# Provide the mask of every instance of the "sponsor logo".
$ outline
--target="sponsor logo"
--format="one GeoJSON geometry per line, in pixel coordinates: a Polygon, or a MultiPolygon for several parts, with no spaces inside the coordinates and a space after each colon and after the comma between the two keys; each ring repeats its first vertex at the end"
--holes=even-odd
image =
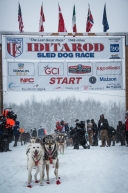
{"type": "Polygon", "coordinates": [[[121,88],[121,85],[120,84],[116,84],[110,83],[112,84],[107,84],[106,88],[108,89],[113,88],[118,88],[116,89],[121,88]]]}
{"type": "Polygon", "coordinates": [[[14,90],[19,87],[19,86],[14,83],[15,82],[10,82],[8,85],[9,90],[14,90]]]}
{"type": "Polygon", "coordinates": [[[91,86],[85,85],[84,88],[84,90],[89,90],[93,87],[91,86]]]}
{"type": "Polygon", "coordinates": [[[45,91],[47,89],[43,88],[22,88],[22,91],[45,91]]]}
{"type": "Polygon", "coordinates": [[[65,87],[66,90],[79,90],[79,87],[73,87],[75,88],[71,87],[65,87]]]}
{"type": "Polygon", "coordinates": [[[84,86],[84,90],[88,90],[88,86],[84,86]]]}
{"type": "Polygon", "coordinates": [[[33,84],[34,82],[34,78],[20,78],[20,83],[23,84],[33,84]]]}
{"type": "Polygon", "coordinates": [[[89,78],[89,82],[92,84],[95,84],[97,80],[96,81],[96,77],[93,76],[89,78]]]}
{"type": "Polygon", "coordinates": [[[19,69],[23,69],[24,67],[24,63],[18,63],[18,67],[19,69]]]}
{"type": "Polygon", "coordinates": [[[111,66],[103,67],[97,66],[97,70],[101,71],[110,70],[120,70],[120,66],[111,66]]]}
{"type": "Polygon", "coordinates": [[[14,57],[16,57],[20,56],[23,52],[23,38],[7,38],[7,50],[10,55],[14,57]]]}
{"type": "Polygon", "coordinates": [[[58,75],[59,73],[59,68],[52,67],[48,67],[48,64],[45,68],[44,66],[44,70],[45,74],[49,75],[53,74],[51,75],[58,75]]]}
{"type": "Polygon", "coordinates": [[[90,90],[104,90],[104,88],[103,87],[93,88],[95,87],[87,89],[90,90]]]}
{"type": "Polygon", "coordinates": [[[18,69],[13,69],[13,72],[29,72],[29,70],[23,70],[24,68],[24,64],[22,63],[18,63],[18,69]]]}
{"type": "Polygon", "coordinates": [[[23,76],[21,75],[26,76],[29,72],[29,70],[24,70],[24,63],[18,63],[18,69],[13,69],[13,73],[14,71],[17,76],[23,76]]]}
{"type": "Polygon", "coordinates": [[[85,66],[81,64],[76,65],[78,66],[69,66],[68,69],[69,73],[83,74],[87,73],[91,73],[91,66],[85,66]]]}
{"type": "Polygon", "coordinates": [[[119,44],[110,44],[110,52],[119,52],[119,44]]]}
{"type": "Polygon", "coordinates": [[[100,81],[117,81],[117,79],[115,78],[111,78],[105,77],[107,78],[103,77],[100,77],[100,81]]]}
{"type": "Polygon", "coordinates": [[[61,89],[61,87],[57,87],[54,89],[58,89],[56,90],[61,89]]]}
{"type": "Polygon", "coordinates": [[[113,55],[115,54],[111,55],[112,56],[108,59],[120,59],[120,56],[119,58],[118,54],[113,55]]]}

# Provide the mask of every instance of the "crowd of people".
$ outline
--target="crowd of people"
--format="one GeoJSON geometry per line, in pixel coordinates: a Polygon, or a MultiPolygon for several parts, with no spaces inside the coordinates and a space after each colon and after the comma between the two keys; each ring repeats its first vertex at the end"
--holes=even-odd
{"type": "Polygon", "coordinates": [[[109,147],[111,146],[115,146],[115,142],[116,143],[120,142],[121,144],[119,145],[124,146],[124,145],[128,146],[128,112],[126,112],[125,123],[122,123],[122,121],[119,121],[116,128],[113,127],[109,125],[108,120],[103,116],[105,115],[101,114],[97,125],[94,119],[88,120],[86,122],[84,121],[79,121],[77,118],[75,121],[76,125],[73,127],[69,127],[68,123],[64,122],[65,121],[56,122],[56,128],[55,132],[66,133],[68,137],[68,143],[73,146],[74,146],[74,149],[79,149],[80,144],[81,146],[82,144],[83,148],[87,148],[90,146],[99,146],[98,141],[101,140],[101,144],[100,147],[105,147],[105,146],[109,147]]]}
{"type": "MultiPolygon", "coordinates": [[[[115,128],[109,125],[108,121],[104,116],[102,113],[97,124],[94,119],[92,119],[85,121],[79,121],[77,118],[75,121],[75,126],[70,126],[69,128],[69,124],[63,120],[61,121],[57,121],[56,124],[56,128],[54,131],[56,134],[61,133],[65,133],[67,136],[67,145],[70,145],[74,147],[74,149],[79,149],[80,144],[84,149],[91,147],[89,146],[99,146],[98,141],[101,140],[100,148],[101,147],[106,147],[104,146],[110,147],[111,145],[114,146],[116,145],[114,144],[120,142],[121,147],[126,145],[128,148],[128,110],[125,114],[125,123],[121,122],[123,121],[118,121],[117,127],[115,128]]],[[[17,115],[11,110],[5,109],[0,116],[0,152],[4,152],[11,151],[9,148],[9,145],[13,140],[14,142],[13,148],[17,146],[17,142],[20,141],[22,146],[24,144],[31,141],[30,140],[31,137],[38,137],[43,139],[47,134],[46,128],[45,130],[41,125],[37,131],[36,127],[29,132],[20,127],[20,122],[15,119],[17,119],[17,115]]]]}

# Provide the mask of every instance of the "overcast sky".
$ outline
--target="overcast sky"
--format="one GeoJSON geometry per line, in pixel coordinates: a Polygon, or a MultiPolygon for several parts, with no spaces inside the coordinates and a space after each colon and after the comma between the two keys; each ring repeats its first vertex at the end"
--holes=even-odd
{"type": "MultiPolygon", "coordinates": [[[[43,4],[46,23],[45,21],[44,26],[45,32],[57,32],[58,26],[58,2],[59,2],[61,9],[65,22],[66,27],[68,32],[72,32],[72,19],[73,5],[75,4],[76,9],[76,13],[77,31],[80,32],[85,32],[86,26],[87,15],[88,7],[89,2],[91,10],[94,20],[94,25],[91,31],[94,32],[103,32],[102,20],[103,16],[103,8],[106,1],[107,15],[109,26],[108,32],[128,32],[128,24],[127,26],[128,18],[128,0],[105,0],[107,1],[101,0],[66,0],[43,0],[43,4]]],[[[66,91],[60,92],[32,93],[16,93],[4,92],[4,101],[10,101],[19,103],[24,101],[26,99],[31,97],[31,94],[35,95],[37,100],[45,100],[58,97],[64,98],[68,96],[76,96],[77,99],[85,100],[87,98],[94,98],[97,100],[101,100],[102,102],[110,100],[115,101],[120,101],[125,102],[125,90],[119,91],[104,91],[100,92],[96,91],[77,92],[70,92],[66,91]]],[[[22,14],[24,26],[24,32],[38,32],[39,26],[40,7],[42,3],[42,0],[19,0],[21,7],[22,14]]],[[[18,0],[0,0],[0,31],[18,31],[18,0]]],[[[4,91],[6,90],[4,87],[4,91]]]]}

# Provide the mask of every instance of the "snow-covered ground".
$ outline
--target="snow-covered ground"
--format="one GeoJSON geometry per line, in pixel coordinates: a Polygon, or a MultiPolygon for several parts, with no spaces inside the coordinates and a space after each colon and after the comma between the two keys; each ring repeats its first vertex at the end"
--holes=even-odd
{"type": "MultiPolygon", "coordinates": [[[[27,185],[27,178],[28,172],[26,166],[26,155],[25,153],[27,145],[21,146],[19,141],[17,147],[13,147],[13,141],[10,145],[10,149],[12,149],[12,152],[6,152],[0,153],[0,193],[62,193],[122,193],[128,193],[128,147],[116,145],[115,147],[91,147],[91,149],[83,149],[81,146],[79,150],[75,150],[71,147],[66,148],[64,155],[59,154],[59,163],[60,161],[59,175],[61,179],[61,185],[56,185],[55,181],[54,170],[51,164],[50,169],[50,185],[46,184],[45,179],[43,185],[44,186],[40,186],[33,181],[33,187],[31,188],[26,187],[27,185]]],[[[36,169],[33,169],[32,174],[34,175],[36,169]]]]}

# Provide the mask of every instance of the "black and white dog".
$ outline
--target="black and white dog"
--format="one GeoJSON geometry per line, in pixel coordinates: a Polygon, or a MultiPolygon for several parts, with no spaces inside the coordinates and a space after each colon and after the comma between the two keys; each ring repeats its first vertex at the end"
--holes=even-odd
{"type": "Polygon", "coordinates": [[[59,161],[58,157],[57,144],[53,138],[52,139],[52,135],[49,135],[45,137],[44,140],[44,153],[43,168],[43,177],[44,179],[45,171],[45,167],[46,169],[47,179],[46,183],[49,184],[50,184],[49,176],[49,172],[50,164],[53,164],[54,169],[55,167],[54,173],[56,177],[56,184],[59,185],[61,183],[59,177],[58,177],[59,161]]]}

